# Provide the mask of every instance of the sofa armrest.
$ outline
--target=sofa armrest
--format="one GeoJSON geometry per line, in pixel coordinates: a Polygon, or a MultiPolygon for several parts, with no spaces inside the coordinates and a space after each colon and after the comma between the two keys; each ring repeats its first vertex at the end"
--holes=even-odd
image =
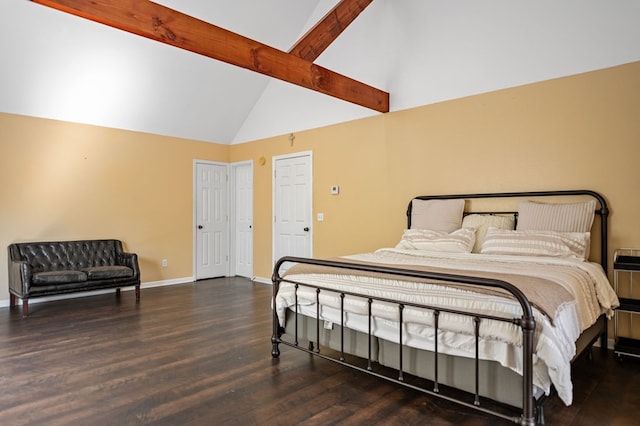
{"type": "Polygon", "coordinates": [[[126,266],[134,270],[134,278],[140,281],[140,270],[139,268],[137,254],[133,253],[122,252],[117,254],[117,260],[118,264],[122,266],[126,266]]]}
{"type": "Polygon", "coordinates": [[[9,281],[9,291],[21,298],[28,298],[31,280],[31,269],[26,261],[9,259],[8,271],[9,281]]]}

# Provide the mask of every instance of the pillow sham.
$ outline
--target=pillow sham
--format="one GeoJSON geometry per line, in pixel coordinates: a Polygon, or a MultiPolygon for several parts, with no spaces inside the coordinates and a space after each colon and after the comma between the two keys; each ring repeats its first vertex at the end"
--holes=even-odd
{"type": "Polygon", "coordinates": [[[513,230],[515,229],[515,220],[514,216],[508,216],[484,214],[471,214],[464,217],[462,221],[462,227],[466,228],[470,227],[475,229],[476,237],[474,246],[472,252],[475,253],[480,253],[488,228],[493,227],[498,229],[513,230]]]}
{"type": "Polygon", "coordinates": [[[520,202],[518,208],[518,217],[517,230],[539,230],[563,232],[590,232],[594,220],[596,205],[596,200],[591,200],[586,202],[565,204],[550,204],[527,201],[520,202]]]}
{"type": "Polygon", "coordinates": [[[526,231],[512,230],[503,230],[495,228],[489,228],[482,246],[481,253],[486,254],[511,255],[544,256],[578,259],[584,261],[588,255],[590,243],[590,232],[565,232],[524,230],[526,231]]]}
{"type": "Polygon", "coordinates": [[[462,219],[465,201],[464,199],[434,200],[423,200],[415,199],[412,202],[411,217],[411,229],[425,229],[449,233],[461,228],[462,219]]]}
{"type": "Polygon", "coordinates": [[[395,248],[411,250],[420,250],[444,252],[459,253],[468,253],[472,250],[475,240],[475,230],[472,228],[462,228],[449,233],[423,229],[409,229],[405,231],[400,241],[395,248]]]}

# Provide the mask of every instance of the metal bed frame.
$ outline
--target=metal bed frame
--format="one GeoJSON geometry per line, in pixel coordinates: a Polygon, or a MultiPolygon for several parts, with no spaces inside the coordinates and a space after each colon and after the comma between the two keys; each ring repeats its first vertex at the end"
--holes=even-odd
{"type": "MultiPolygon", "coordinates": [[[[279,345],[283,344],[354,369],[454,403],[522,425],[544,424],[541,402],[536,400],[533,394],[533,358],[535,321],[530,302],[519,289],[506,281],[462,275],[419,271],[401,268],[287,256],[276,261],[273,273],[273,314],[272,357],[278,358],[280,354],[279,345]],[[280,276],[281,265],[288,262],[308,264],[415,278],[436,280],[460,285],[499,288],[510,293],[521,306],[522,316],[513,318],[486,315],[435,306],[409,303],[345,291],[339,291],[321,286],[296,282],[280,276]],[[439,316],[442,312],[472,317],[475,331],[475,391],[471,403],[442,393],[439,386],[438,371],[438,339],[435,339],[432,388],[409,383],[405,380],[403,364],[403,310],[408,306],[432,311],[434,316],[434,327],[437,334],[439,316]],[[523,343],[523,394],[522,409],[519,417],[481,406],[479,390],[479,357],[478,353],[480,323],[485,320],[511,323],[521,328],[523,343]],[[374,371],[372,357],[372,340],[378,338],[372,335],[372,304],[381,302],[396,304],[399,316],[398,339],[399,362],[397,378],[374,371]],[[346,361],[344,342],[344,297],[355,297],[367,300],[369,328],[367,333],[368,343],[368,357],[365,368],[346,361]],[[324,291],[339,294],[341,303],[340,345],[339,358],[320,352],[320,294],[324,291]],[[299,345],[297,292],[300,286],[316,289],[315,346],[310,339],[308,347],[299,345]],[[281,282],[293,283],[295,287],[295,330],[292,342],[282,339],[283,330],[279,324],[275,308],[276,297],[281,282]]],[[[571,196],[589,196],[595,198],[600,206],[595,212],[600,218],[600,262],[606,274],[607,268],[607,228],[608,210],[605,199],[597,192],[586,190],[568,190],[562,191],[510,192],[500,193],[421,196],[413,198],[423,200],[437,199],[524,198],[571,196]]],[[[607,322],[604,316],[603,329],[599,330],[602,350],[607,351],[607,322]]],[[[517,217],[517,211],[496,212],[474,212],[464,214],[512,214],[517,217]]],[[[409,228],[411,224],[411,201],[407,210],[409,228]]],[[[588,351],[599,336],[595,336],[587,345],[588,351]]]]}

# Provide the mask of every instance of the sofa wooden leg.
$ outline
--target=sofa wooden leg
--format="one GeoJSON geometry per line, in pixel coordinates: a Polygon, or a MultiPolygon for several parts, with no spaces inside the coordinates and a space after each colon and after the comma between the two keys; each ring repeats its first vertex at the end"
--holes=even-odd
{"type": "Polygon", "coordinates": [[[22,309],[23,317],[27,317],[28,315],[28,299],[22,299],[22,309]]]}
{"type": "Polygon", "coordinates": [[[116,290],[116,298],[119,299],[121,295],[121,290],[122,289],[118,288],[116,290]]]}
{"type": "Polygon", "coordinates": [[[136,301],[137,302],[139,302],[140,298],[140,285],[136,285],[135,287],[136,301]]]}
{"type": "Polygon", "coordinates": [[[16,305],[16,296],[14,294],[10,293],[10,307],[15,307],[16,305]]]}

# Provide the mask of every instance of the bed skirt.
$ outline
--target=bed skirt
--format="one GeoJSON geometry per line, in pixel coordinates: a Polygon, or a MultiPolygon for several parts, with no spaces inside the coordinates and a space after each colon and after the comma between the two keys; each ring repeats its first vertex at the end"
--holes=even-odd
{"type": "MultiPolygon", "coordinates": [[[[522,376],[510,369],[502,366],[497,361],[479,360],[479,395],[518,408],[523,408],[523,391],[522,376]]],[[[438,359],[438,382],[442,385],[449,386],[470,393],[469,402],[473,402],[473,395],[475,391],[475,359],[462,357],[440,353],[438,359]]],[[[317,333],[319,329],[319,348],[326,347],[340,352],[342,335],[339,325],[322,321],[317,329],[316,319],[302,314],[298,314],[298,337],[300,346],[312,342],[317,346],[317,333]]],[[[405,373],[430,380],[434,380],[434,352],[403,346],[403,369],[405,373]]],[[[371,361],[390,368],[399,369],[399,349],[396,343],[373,337],[371,341],[371,361]]],[[[347,328],[344,328],[344,353],[366,359],[369,357],[368,334],[347,328]]],[[[590,349],[592,345],[603,332],[607,320],[603,315],[595,324],[583,332],[576,343],[577,353],[576,358],[585,351],[590,349]]],[[[296,331],[293,311],[287,310],[285,333],[291,341],[296,331]]],[[[537,388],[533,396],[538,400],[545,394],[537,388]]]]}

